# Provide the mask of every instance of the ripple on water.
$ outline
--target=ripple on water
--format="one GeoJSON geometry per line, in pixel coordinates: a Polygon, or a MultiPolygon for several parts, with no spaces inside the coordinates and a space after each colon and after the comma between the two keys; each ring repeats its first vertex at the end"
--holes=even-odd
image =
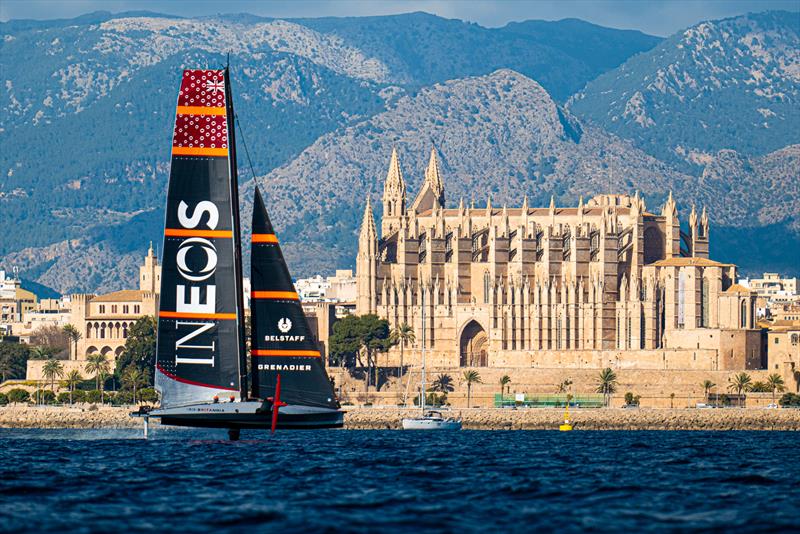
{"type": "Polygon", "coordinates": [[[67,530],[74,532],[125,530],[237,531],[255,528],[286,531],[448,531],[553,529],[557,520],[560,530],[671,530],[740,528],[785,531],[800,515],[797,495],[800,470],[796,457],[796,435],[790,433],[640,432],[575,432],[566,437],[556,432],[497,432],[421,433],[386,431],[330,431],[268,434],[247,431],[239,443],[227,442],[224,432],[158,429],[151,440],[134,439],[138,432],[13,430],[0,433],[0,531],[67,530]]]}

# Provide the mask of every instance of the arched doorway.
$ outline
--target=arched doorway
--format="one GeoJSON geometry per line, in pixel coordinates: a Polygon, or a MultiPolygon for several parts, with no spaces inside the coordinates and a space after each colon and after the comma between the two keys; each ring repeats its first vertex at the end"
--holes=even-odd
{"type": "Polygon", "coordinates": [[[463,329],[460,340],[460,365],[463,367],[470,367],[477,366],[482,367],[488,365],[488,336],[480,324],[473,320],[463,329]]]}

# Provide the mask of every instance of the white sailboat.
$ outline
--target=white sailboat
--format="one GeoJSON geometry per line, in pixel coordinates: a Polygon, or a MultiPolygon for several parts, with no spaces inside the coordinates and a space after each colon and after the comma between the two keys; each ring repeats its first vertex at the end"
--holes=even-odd
{"type": "Polygon", "coordinates": [[[426,410],[425,367],[426,363],[425,356],[426,352],[425,339],[425,313],[424,290],[422,293],[422,307],[421,326],[422,332],[421,341],[422,359],[420,393],[420,397],[421,417],[402,418],[402,428],[405,430],[460,430],[462,427],[462,420],[444,416],[441,410],[431,409],[426,410]]]}

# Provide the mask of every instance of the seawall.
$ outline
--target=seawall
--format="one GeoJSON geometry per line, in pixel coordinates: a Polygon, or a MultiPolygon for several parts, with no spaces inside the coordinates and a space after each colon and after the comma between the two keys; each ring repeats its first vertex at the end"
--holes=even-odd
{"type": "MultiPolygon", "coordinates": [[[[577,430],[773,430],[800,431],[800,410],[793,409],[580,409],[571,411],[571,418],[577,430]]],[[[142,420],[129,417],[130,408],[104,407],[93,410],[88,407],[39,407],[23,405],[0,406],[0,428],[101,428],[106,429],[141,428],[142,420]]],[[[498,430],[555,430],[563,419],[563,409],[463,409],[450,412],[462,417],[465,429],[498,430]]],[[[347,408],[344,425],[349,429],[398,429],[403,417],[417,415],[419,410],[390,408],[347,408]]]]}

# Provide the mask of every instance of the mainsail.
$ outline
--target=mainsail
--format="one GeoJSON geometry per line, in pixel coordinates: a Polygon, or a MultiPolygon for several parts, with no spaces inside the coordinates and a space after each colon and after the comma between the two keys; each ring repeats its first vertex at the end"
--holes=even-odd
{"type": "Polygon", "coordinates": [[[184,70],[177,106],[165,222],[155,383],[162,396],[162,407],[211,401],[216,397],[242,397],[244,385],[241,272],[241,257],[239,248],[238,196],[233,129],[233,112],[228,70],[184,70]]]}
{"type": "Polygon", "coordinates": [[[326,372],[319,348],[305,316],[264,204],[260,191],[256,188],[252,223],[251,292],[251,347],[252,393],[255,398],[273,397],[278,374],[281,375],[282,388],[281,399],[287,403],[336,409],[339,405],[326,372]]]}

